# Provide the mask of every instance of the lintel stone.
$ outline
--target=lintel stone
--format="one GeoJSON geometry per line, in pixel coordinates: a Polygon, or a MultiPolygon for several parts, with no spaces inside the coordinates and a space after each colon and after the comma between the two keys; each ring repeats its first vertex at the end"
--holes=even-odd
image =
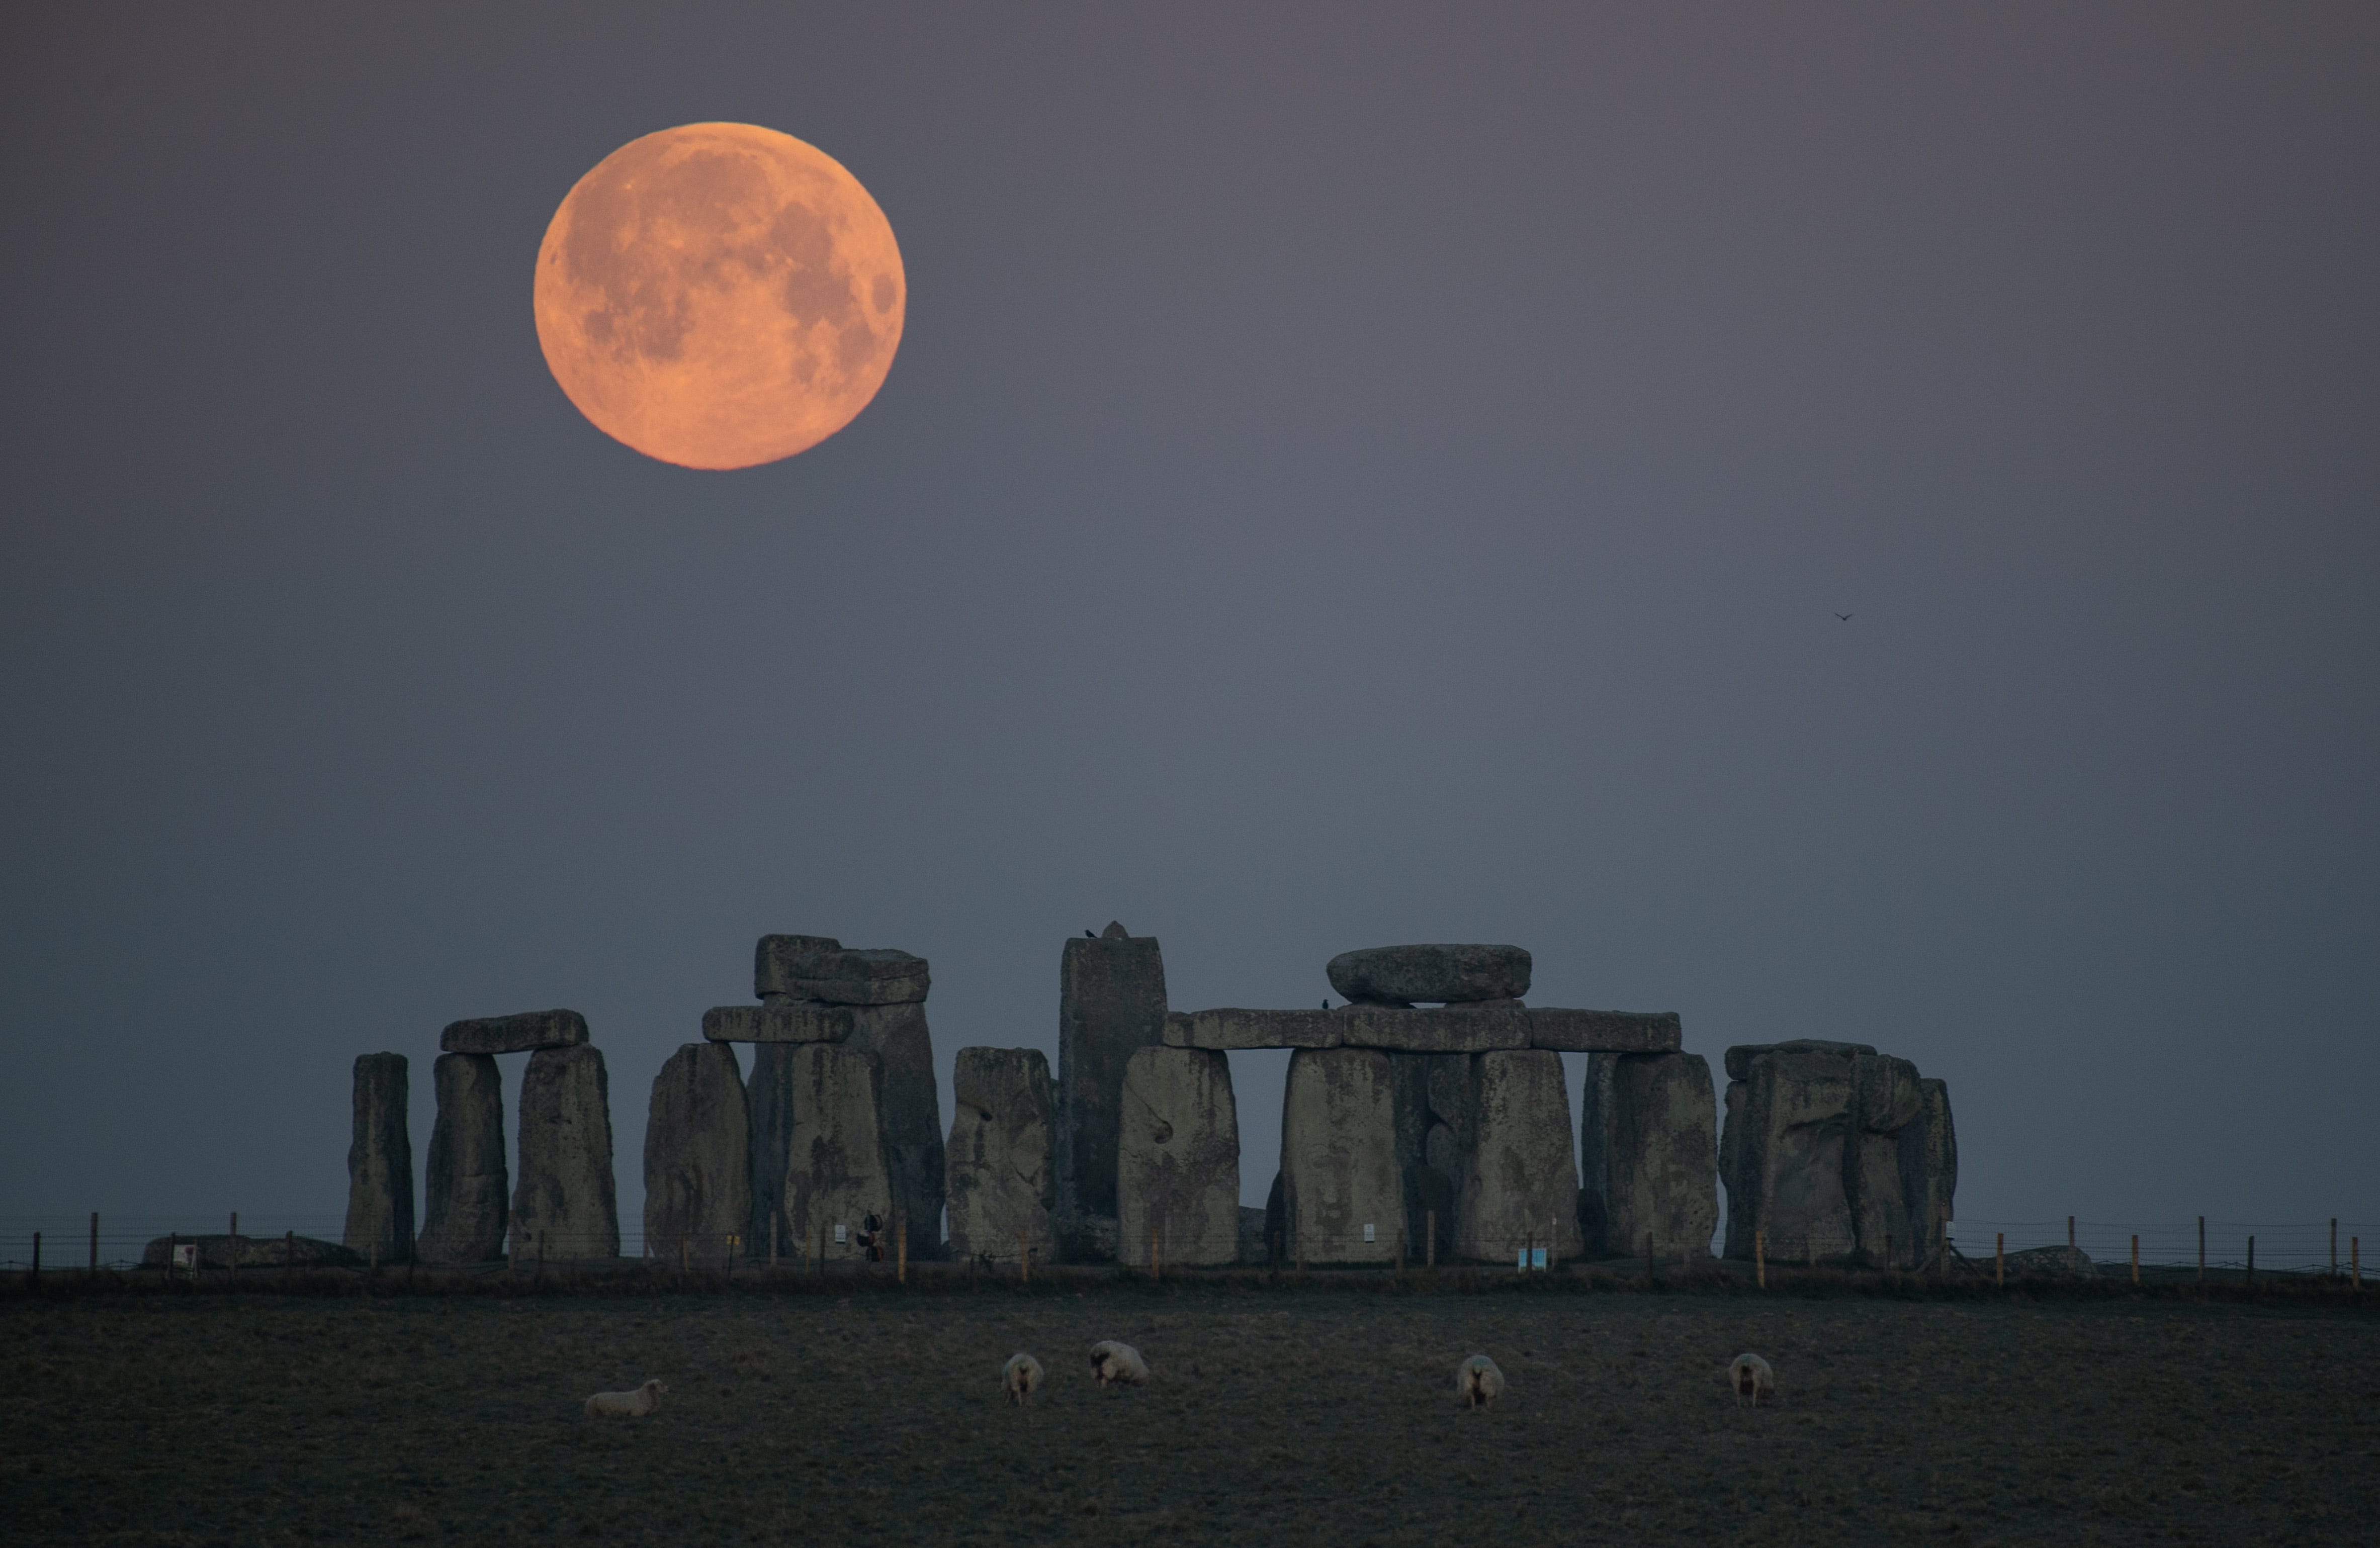
{"type": "Polygon", "coordinates": [[[845,1007],[807,1004],[785,1004],[775,1006],[727,1006],[706,1010],[701,1022],[704,1037],[712,1042],[789,1043],[842,1043],[851,1036],[856,1024],[853,1010],[845,1007]]]}
{"type": "Polygon", "coordinates": [[[583,1016],[575,1010],[560,1009],[489,1018],[458,1021],[446,1025],[440,1039],[443,1053],[491,1054],[530,1051],[541,1048],[580,1046],[589,1042],[589,1027],[583,1016]]]}

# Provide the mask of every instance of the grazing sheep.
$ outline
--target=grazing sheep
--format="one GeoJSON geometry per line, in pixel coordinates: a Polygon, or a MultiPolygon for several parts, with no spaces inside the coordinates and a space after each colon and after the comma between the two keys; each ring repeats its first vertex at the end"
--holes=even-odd
{"type": "Polygon", "coordinates": [[[1739,1355],[1728,1368],[1728,1376],[1739,1408],[1748,1399],[1755,1409],[1763,1396],[1774,1400],[1776,1391],[1774,1372],[1767,1361],[1756,1354],[1747,1352],[1739,1355]]]}
{"type": "Polygon", "coordinates": [[[1115,1383],[1135,1385],[1146,1384],[1148,1379],[1148,1370],[1141,1355],[1132,1347],[1114,1340],[1104,1340],[1092,1346],[1089,1358],[1096,1377],[1101,1386],[1115,1383]]]}
{"type": "Polygon", "coordinates": [[[1044,1381],[1044,1370],[1040,1363],[1028,1353],[1020,1352],[1011,1356],[1003,1367],[1002,1377],[1003,1389],[1010,1402],[1029,1408],[1033,1397],[1044,1381]]]}
{"type": "Polygon", "coordinates": [[[1504,1392],[1505,1381],[1502,1372],[1490,1358],[1483,1354],[1475,1354],[1462,1362],[1455,1372],[1456,1394],[1465,1408],[1490,1406],[1504,1392]]]}
{"type": "Polygon", "coordinates": [[[589,1418],[613,1416],[638,1417],[649,1415],[657,1409],[660,1396],[668,1390],[662,1380],[655,1378],[647,1381],[636,1389],[625,1392],[600,1392],[587,1398],[583,1410],[589,1418]]]}

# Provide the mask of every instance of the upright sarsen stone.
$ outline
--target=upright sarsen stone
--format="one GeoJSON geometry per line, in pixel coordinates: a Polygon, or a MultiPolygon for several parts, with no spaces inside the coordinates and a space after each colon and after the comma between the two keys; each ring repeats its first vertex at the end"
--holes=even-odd
{"type": "Polygon", "coordinates": [[[1812,1040],[1801,1044],[1731,1046],[1725,1057],[1730,1076],[1721,1151],[1722,1176],[1728,1190],[1727,1254],[1741,1259],[1754,1256],[1755,1233],[1765,1233],[1768,1257],[1790,1262],[1835,1262],[1850,1257],[1857,1247],[1845,1170],[1858,1156],[1852,1136],[1852,1061],[1873,1048],[1812,1040]]]}
{"type": "Polygon", "coordinates": [[[954,1116],[946,1150],[950,1256],[961,1260],[986,1257],[1013,1263],[1022,1250],[1047,1263],[1054,1248],[1056,1113],[1046,1057],[1038,1050],[970,1047],[958,1050],[954,1083],[954,1116]]]}
{"type": "Polygon", "coordinates": [[[1155,1046],[1139,1049],[1127,1060],[1120,1109],[1118,1174],[1119,1261],[1146,1267],[1154,1232],[1163,1263],[1192,1266],[1229,1264],[1239,1259],[1239,1137],[1228,1056],[1219,1051],[1155,1046]]]}
{"type": "Polygon", "coordinates": [[[881,1127],[880,1074],[877,1056],[832,1044],[758,1044],[747,1088],[752,1167],[753,1253],[767,1254],[773,1223],[781,1257],[798,1259],[806,1251],[831,1263],[864,1259],[863,1228],[870,1215],[890,1228],[894,1187],[881,1127]],[[836,1226],[844,1227],[844,1241],[833,1240],[836,1226]]]}
{"type": "Polygon", "coordinates": [[[424,1220],[419,1248],[421,1261],[440,1264],[478,1264],[502,1256],[507,1229],[508,1186],[500,1070],[490,1055],[449,1053],[437,1058],[432,1070],[437,1111],[426,1165],[424,1220]]]}
{"type": "Polygon", "coordinates": [[[939,1092],[924,1003],[913,1001],[852,1009],[856,1027],[843,1046],[876,1057],[880,1068],[882,1136],[892,1174],[895,1212],[908,1222],[909,1252],[914,1258],[939,1258],[945,1196],[944,1141],[940,1120],[939,1092]]]}
{"type": "Polygon", "coordinates": [[[724,1043],[704,1042],[685,1044],[664,1063],[653,1081],[644,1147],[644,1228],[648,1252],[674,1264],[683,1257],[704,1263],[720,1262],[730,1251],[729,1239],[746,1234],[750,1219],[750,1172],[745,1086],[734,1049],[724,1043]]]}
{"type": "Polygon", "coordinates": [[[539,1049],[530,1056],[523,1079],[519,1107],[518,1178],[512,1207],[511,1232],[522,1252],[541,1250],[548,1258],[576,1260],[618,1257],[620,1244],[606,1070],[601,1053],[589,1044],[539,1049]]]}
{"type": "Polygon", "coordinates": [[[414,1202],[408,1123],[408,1065],[405,1057],[393,1052],[358,1056],[353,1072],[353,1135],[348,1160],[350,1192],[343,1243],[369,1261],[395,1262],[411,1258],[414,1242],[414,1202]]]}
{"type": "Polygon", "coordinates": [[[1583,1173],[1579,1214],[1584,1250],[1592,1258],[1642,1255],[1649,1234],[1660,1256],[1707,1256],[1717,1224],[1718,1137],[1716,1102],[1707,1063],[1703,1056],[1683,1054],[1622,1055],[1589,1054],[1581,1122],[1583,1173]]]}
{"type": "Polygon", "coordinates": [[[1560,1053],[1530,1049],[1475,1055],[1472,1063],[1472,1137],[1458,1209],[1457,1256],[1490,1262],[1509,1261],[1526,1243],[1548,1247],[1555,1261],[1579,1255],[1578,1182],[1572,1152],[1570,1110],[1560,1053]]]}
{"type": "Polygon", "coordinates": [[[1059,1043],[1059,1185],[1061,1215],[1113,1218],[1118,1213],[1116,1173],[1119,1117],[1126,1063],[1135,1051],[1162,1043],[1167,1006],[1163,965],[1157,937],[1115,935],[1067,940],[1062,961],[1059,1043]]]}
{"type": "Polygon", "coordinates": [[[1394,1261],[1398,1231],[1407,1221],[1408,1180],[1400,1132],[1419,1127],[1415,1084],[1409,1077],[1410,1064],[1381,1049],[1297,1049],[1291,1055],[1283,1109],[1281,1152],[1282,1217],[1287,1254],[1313,1263],[1372,1263],[1394,1261]]]}

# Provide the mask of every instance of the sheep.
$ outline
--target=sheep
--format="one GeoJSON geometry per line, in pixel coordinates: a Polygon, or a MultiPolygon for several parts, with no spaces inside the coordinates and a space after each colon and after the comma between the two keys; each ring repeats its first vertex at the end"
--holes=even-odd
{"type": "Polygon", "coordinates": [[[1474,1354],[1460,1363],[1455,1371],[1455,1388],[1463,1407],[1488,1407],[1503,1394],[1505,1383],[1503,1374],[1493,1360],[1484,1354],[1474,1354]]]}
{"type": "Polygon", "coordinates": [[[1131,1346],[1114,1340],[1103,1340],[1092,1346],[1089,1355],[1091,1366],[1098,1382],[1103,1387],[1112,1383],[1137,1385],[1146,1384],[1148,1379],[1148,1370],[1141,1355],[1131,1346]]]}
{"type": "Polygon", "coordinates": [[[1044,1368],[1030,1353],[1019,1352],[1011,1357],[1004,1365],[1002,1374],[1003,1390],[1011,1402],[1029,1409],[1033,1397],[1044,1381],[1044,1368]]]}
{"type": "Polygon", "coordinates": [[[1746,1398],[1755,1409],[1764,1395],[1774,1401],[1776,1390],[1774,1371],[1767,1361],[1756,1354],[1748,1352],[1738,1355],[1726,1371],[1730,1384],[1735,1394],[1737,1406],[1743,1406],[1746,1398]]]}
{"type": "Polygon", "coordinates": [[[584,1406],[585,1416],[591,1418],[613,1416],[636,1417],[650,1415],[657,1409],[660,1396],[669,1390],[661,1379],[653,1377],[634,1390],[624,1392],[600,1392],[589,1397],[584,1406]]]}

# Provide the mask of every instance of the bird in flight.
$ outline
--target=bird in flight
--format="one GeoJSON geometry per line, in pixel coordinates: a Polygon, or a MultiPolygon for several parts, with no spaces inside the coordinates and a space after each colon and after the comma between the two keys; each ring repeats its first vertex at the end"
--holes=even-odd
{"type": "Polygon", "coordinates": [[[1837,613],[1833,615],[1842,621],[1847,622],[1852,618],[1852,614],[1849,613],[1837,613]]]}

